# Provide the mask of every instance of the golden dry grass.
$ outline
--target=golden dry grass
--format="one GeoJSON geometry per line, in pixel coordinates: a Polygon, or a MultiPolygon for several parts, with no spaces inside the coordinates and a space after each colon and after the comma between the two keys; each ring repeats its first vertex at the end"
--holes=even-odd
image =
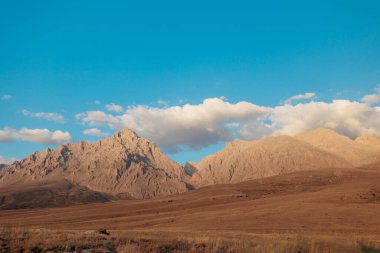
{"type": "Polygon", "coordinates": [[[81,252],[85,251],[90,252],[120,252],[137,253],[142,252],[161,253],[165,252],[182,253],[186,252],[201,253],[211,252],[216,253],[233,253],[258,252],[262,253],[277,252],[288,252],[319,253],[334,252],[351,253],[370,252],[380,246],[380,242],[376,238],[366,237],[352,237],[313,235],[289,234],[280,234],[276,233],[268,234],[248,234],[226,233],[218,233],[203,235],[197,235],[192,233],[138,231],[110,231],[109,236],[92,230],[86,231],[73,230],[69,231],[41,229],[30,229],[11,227],[0,229],[1,252],[81,252]]]}

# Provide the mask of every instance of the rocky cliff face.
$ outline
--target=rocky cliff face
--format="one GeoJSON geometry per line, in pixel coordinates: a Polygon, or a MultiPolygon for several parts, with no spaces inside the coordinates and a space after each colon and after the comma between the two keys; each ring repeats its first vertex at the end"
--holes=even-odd
{"type": "Polygon", "coordinates": [[[185,182],[186,176],[182,167],[170,159],[154,144],[139,136],[131,130],[125,129],[111,137],[94,143],[83,142],[77,143],[71,143],[59,146],[56,150],[46,149],[40,152],[36,152],[31,155],[4,168],[0,172],[0,187],[10,185],[15,183],[19,184],[39,181],[64,179],[72,183],[87,187],[92,190],[114,195],[122,194],[128,197],[140,199],[173,194],[188,191],[185,182]]]}
{"type": "Polygon", "coordinates": [[[193,163],[191,165],[196,171],[193,175],[191,180],[194,185],[198,187],[213,184],[235,183],[253,179],[262,178],[302,170],[309,170],[329,168],[345,168],[354,167],[373,162],[379,160],[380,148],[380,140],[373,137],[369,138],[359,138],[355,141],[348,138],[328,129],[319,129],[313,131],[298,135],[294,137],[286,136],[269,137],[258,141],[242,141],[238,140],[227,144],[226,148],[213,155],[207,157],[197,164],[193,163]]]}

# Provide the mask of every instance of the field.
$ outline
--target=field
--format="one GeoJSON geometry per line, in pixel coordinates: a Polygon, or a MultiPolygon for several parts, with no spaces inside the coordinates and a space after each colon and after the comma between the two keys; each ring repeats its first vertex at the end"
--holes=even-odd
{"type": "Polygon", "coordinates": [[[1,238],[3,252],[22,249],[35,252],[54,251],[96,250],[100,252],[112,251],[123,252],[379,252],[380,243],[380,174],[377,169],[356,169],[354,170],[324,170],[295,173],[230,185],[215,185],[179,195],[149,200],[122,200],[104,203],[83,204],[62,208],[50,208],[7,210],[0,211],[1,238]]]}

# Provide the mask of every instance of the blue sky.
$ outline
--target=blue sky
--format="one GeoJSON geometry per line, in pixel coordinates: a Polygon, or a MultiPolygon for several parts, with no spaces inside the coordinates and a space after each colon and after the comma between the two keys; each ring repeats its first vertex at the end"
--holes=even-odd
{"type": "MultiPolygon", "coordinates": [[[[310,100],[295,101],[290,110],[295,110],[297,102],[307,105],[317,102],[327,103],[332,113],[333,101],[337,99],[365,104],[370,111],[376,111],[377,100],[367,103],[362,98],[369,93],[377,96],[378,90],[374,90],[380,81],[380,1],[217,1],[119,1],[1,1],[0,9],[0,96],[9,95],[13,97],[0,100],[0,128],[3,132],[0,138],[0,158],[20,158],[36,150],[56,146],[50,141],[36,141],[19,133],[20,129],[47,129],[51,132],[58,131],[70,133],[70,141],[88,140],[93,141],[101,137],[83,134],[84,129],[96,128],[111,135],[120,126],[89,118],[85,123],[77,114],[92,111],[102,111],[112,116],[133,114],[133,120],[124,120],[123,127],[132,127],[143,136],[154,138],[176,161],[196,160],[223,147],[225,141],[240,138],[252,139],[275,133],[293,133],[313,127],[328,126],[352,135],[366,133],[377,135],[378,126],[376,113],[364,129],[356,129],[344,122],[333,122],[329,119],[313,120],[313,124],[296,129],[279,121],[278,110],[275,119],[262,112],[260,120],[272,131],[254,124],[252,118],[259,117],[252,105],[245,116],[237,115],[235,110],[246,110],[235,106],[242,101],[268,109],[270,114],[287,99],[298,94],[315,93],[310,100]],[[196,108],[175,113],[167,113],[173,105],[182,108],[186,103],[210,111],[213,106],[226,106],[230,114],[222,119],[206,116],[198,121],[208,129],[186,127],[171,117],[187,117],[198,112],[196,108]],[[142,126],[141,113],[124,111],[141,106],[150,112],[159,110],[159,116],[151,115],[154,125],[147,129],[142,126]],[[190,134],[190,138],[177,140],[160,129],[161,121],[172,122],[174,134],[190,134]],[[64,122],[49,121],[46,112],[64,116],[64,122]],[[112,103],[122,106],[122,112],[108,111],[105,106],[112,103]],[[219,98],[215,103],[204,103],[204,99],[219,98]],[[230,128],[231,123],[239,124],[239,131],[230,128]],[[248,121],[250,133],[242,132],[248,121]],[[173,143],[167,143],[164,138],[173,138],[173,143]],[[94,104],[97,99],[102,104],[94,104]]],[[[364,114],[358,113],[355,119],[359,121],[364,114]]],[[[106,116],[111,121],[121,120],[106,116]]]]}

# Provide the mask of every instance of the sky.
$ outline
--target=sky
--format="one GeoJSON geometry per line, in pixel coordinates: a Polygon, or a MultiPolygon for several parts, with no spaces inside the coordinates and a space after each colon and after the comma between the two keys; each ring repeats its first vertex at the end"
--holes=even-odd
{"type": "Polygon", "coordinates": [[[104,138],[125,127],[130,128],[142,136],[155,142],[172,158],[179,162],[196,161],[223,148],[226,142],[236,139],[254,140],[270,135],[286,134],[292,135],[319,127],[328,127],[352,138],[365,134],[380,136],[380,14],[380,1],[175,1],[16,1],[0,1],[0,163],[8,163],[36,151],[73,141],[87,140],[92,142],[104,138]]]}

